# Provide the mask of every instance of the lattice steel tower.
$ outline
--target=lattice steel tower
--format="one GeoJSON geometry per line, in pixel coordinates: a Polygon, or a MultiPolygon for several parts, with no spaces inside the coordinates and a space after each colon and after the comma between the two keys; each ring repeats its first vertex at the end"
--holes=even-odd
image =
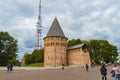
{"type": "Polygon", "coordinates": [[[36,34],[36,40],[35,45],[35,49],[39,49],[38,50],[42,48],[42,25],[41,12],[41,0],[40,0],[39,5],[39,10],[38,19],[36,27],[37,27],[36,34]]]}

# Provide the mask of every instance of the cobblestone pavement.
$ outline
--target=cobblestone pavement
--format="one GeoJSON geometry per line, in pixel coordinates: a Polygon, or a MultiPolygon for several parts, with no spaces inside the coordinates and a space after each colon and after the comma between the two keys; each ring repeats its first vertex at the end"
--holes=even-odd
{"type": "MultiPolygon", "coordinates": [[[[66,68],[63,70],[62,70],[59,68],[49,68],[51,69],[47,68],[42,69],[40,68],[29,68],[25,67],[27,68],[22,67],[18,68],[19,67],[15,68],[14,69],[12,72],[8,72],[4,69],[6,68],[2,68],[0,67],[1,68],[0,71],[0,80],[101,80],[101,75],[99,70],[100,68],[101,67],[89,68],[89,70],[87,73],[84,68],[66,68]]],[[[111,76],[110,69],[111,71],[111,67],[107,67],[108,72],[107,76],[107,80],[113,80],[111,76]]]]}

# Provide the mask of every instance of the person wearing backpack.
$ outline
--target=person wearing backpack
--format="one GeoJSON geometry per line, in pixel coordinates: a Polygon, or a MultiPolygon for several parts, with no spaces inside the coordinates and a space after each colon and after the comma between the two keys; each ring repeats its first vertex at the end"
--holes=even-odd
{"type": "Polygon", "coordinates": [[[102,76],[102,80],[107,80],[106,74],[107,76],[107,70],[105,66],[105,64],[103,64],[100,69],[101,74],[102,76]]]}

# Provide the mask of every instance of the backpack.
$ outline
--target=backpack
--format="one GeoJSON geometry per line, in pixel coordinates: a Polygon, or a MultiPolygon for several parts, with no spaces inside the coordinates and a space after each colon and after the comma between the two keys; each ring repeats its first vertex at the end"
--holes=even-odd
{"type": "Polygon", "coordinates": [[[107,68],[101,68],[101,74],[106,75],[107,70],[105,69],[107,68]]]}

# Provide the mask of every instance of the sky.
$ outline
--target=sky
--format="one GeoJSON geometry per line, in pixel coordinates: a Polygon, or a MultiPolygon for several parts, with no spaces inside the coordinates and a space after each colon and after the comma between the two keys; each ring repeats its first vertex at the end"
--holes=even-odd
{"type": "MultiPolygon", "coordinates": [[[[42,22],[42,37],[43,39],[46,35],[55,17],[57,17],[58,20],[65,35],[69,40],[74,39],[89,40],[93,39],[104,40],[108,40],[111,45],[117,46],[119,52],[120,50],[120,24],[120,0],[42,0],[42,8],[41,12],[42,22]]],[[[34,49],[34,44],[36,40],[36,25],[38,17],[39,1],[40,0],[0,0],[0,31],[7,31],[12,36],[16,39],[18,40],[18,59],[21,60],[25,53],[31,53],[34,49]]]]}

